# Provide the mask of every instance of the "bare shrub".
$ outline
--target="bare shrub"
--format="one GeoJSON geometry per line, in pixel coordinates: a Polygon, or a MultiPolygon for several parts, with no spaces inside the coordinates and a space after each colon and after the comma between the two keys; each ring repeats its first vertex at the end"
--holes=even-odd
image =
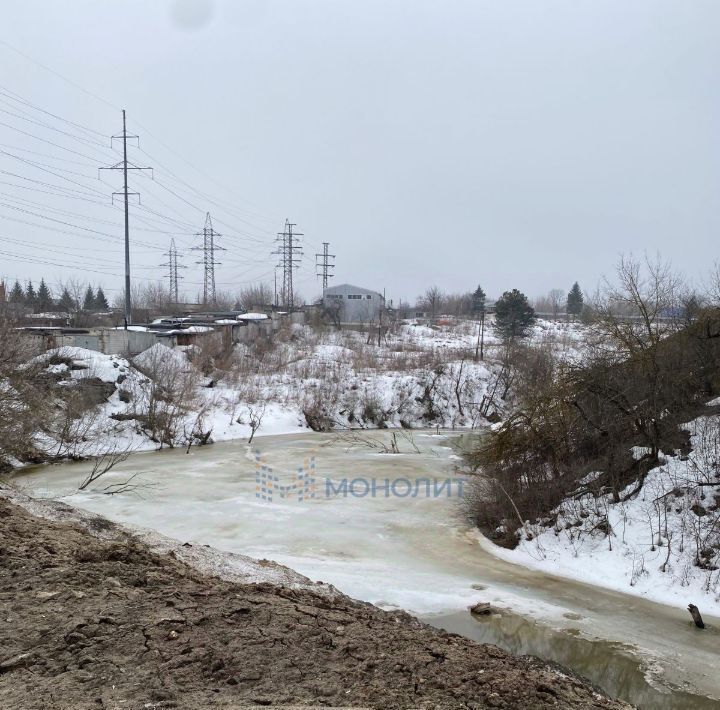
{"type": "Polygon", "coordinates": [[[178,434],[187,414],[195,410],[198,400],[197,388],[199,383],[197,371],[187,362],[182,354],[157,344],[136,358],[136,367],[147,379],[134,385],[132,403],[136,420],[140,422],[150,438],[161,446],[173,447],[179,442],[178,434]]]}
{"type": "MultiPolygon", "coordinates": [[[[78,490],[85,490],[118,465],[128,459],[133,450],[129,445],[121,448],[113,445],[107,449],[93,460],[91,469],[78,486],[78,490]]],[[[122,489],[127,490],[126,485],[130,484],[125,481],[125,485],[113,484],[112,489],[113,492],[120,492],[122,489]]]]}
{"type": "Polygon", "coordinates": [[[30,362],[39,349],[30,340],[18,334],[15,321],[7,314],[0,312],[0,470],[8,468],[10,460],[30,461],[37,460],[41,455],[36,440],[36,433],[42,430],[52,409],[52,399],[50,394],[54,381],[44,375],[45,363],[30,362]]]}

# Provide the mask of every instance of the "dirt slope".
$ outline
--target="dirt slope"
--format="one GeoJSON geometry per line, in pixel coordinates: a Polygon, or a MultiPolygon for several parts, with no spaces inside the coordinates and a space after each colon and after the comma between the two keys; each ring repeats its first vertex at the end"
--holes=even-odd
{"type": "Polygon", "coordinates": [[[263,583],[241,585],[202,575],[170,555],[157,555],[119,527],[117,540],[102,540],[77,525],[40,519],[0,497],[0,708],[203,708],[285,704],[390,708],[627,708],[600,695],[584,682],[530,658],[512,656],[495,647],[478,645],[461,637],[439,632],[402,613],[389,613],[345,597],[263,583]]]}

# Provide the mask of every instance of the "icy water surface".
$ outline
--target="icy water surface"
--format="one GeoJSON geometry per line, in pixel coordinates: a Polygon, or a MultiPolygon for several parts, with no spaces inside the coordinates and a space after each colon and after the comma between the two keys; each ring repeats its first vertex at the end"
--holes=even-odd
{"type": "MultiPolygon", "coordinates": [[[[33,495],[57,497],[120,522],[153,528],[166,535],[285,564],[314,579],[329,582],[351,596],[389,608],[403,608],[434,624],[484,642],[495,643],[513,652],[534,654],[572,667],[612,694],[646,708],[720,707],[711,697],[720,697],[720,680],[717,673],[720,619],[707,618],[710,628],[704,632],[694,629],[687,612],[525,569],[495,558],[479,544],[477,534],[463,519],[458,480],[453,473],[456,456],[447,437],[414,432],[412,442],[400,439],[401,454],[384,454],[364,443],[350,444],[334,435],[314,434],[256,438],[251,449],[241,442],[223,443],[207,447],[136,454],[105,477],[106,485],[139,473],[135,480],[143,486],[136,493],[113,496],[74,491],[90,464],[83,463],[38,467],[22,473],[14,481],[33,495]],[[488,601],[501,613],[475,620],[466,608],[478,601],[488,601]],[[345,480],[352,483],[352,495],[334,494],[345,480]],[[407,495],[408,482],[419,481],[416,496],[407,495]],[[303,477],[314,474],[314,487],[303,477]],[[298,499],[297,490],[305,490],[303,501],[298,499]]],[[[369,443],[388,442],[391,432],[363,433],[369,443]]]]}

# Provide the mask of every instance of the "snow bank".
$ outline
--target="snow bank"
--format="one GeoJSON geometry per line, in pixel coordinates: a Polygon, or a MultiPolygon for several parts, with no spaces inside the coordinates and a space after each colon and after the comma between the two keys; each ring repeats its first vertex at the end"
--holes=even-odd
{"type": "Polygon", "coordinates": [[[160,365],[167,368],[169,367],[186,368],[190,366],[187,356],[183,351],[168,347],[160,343],[157,343],[134,357],[132,361],[137,367],[148,370],[156,368],[160,365]]]}
{"type": "MultiPolygon", "coordinates": [[[[569,499],[556,509],[557,519],[553,525],[530,526],[531,539],[525,534],[516,550],[499,549],[483,539],[482,544],[499,557],[539,570],[681,607],[693,602],[709,613],[720,614],[720,506],[720,416],[699,417],[686,425],[691,437],[692,452],[688,457],[677,453],[649,472],[639,493],[626,501],[613,504],[610,496],[596,498],[589,494],[576,499],[569,499]]],[[[630,495],[631,485],[621,496],[630,495]]]]}
{"type": "MultiPolygon", "coordinates": [[[[232,374],[220,370],[203,379],[192,361],[201,354],[195,346],[171,348],[158,342],[129,361],[121,356],[68,347],[52,350],[38,358],[62,387],[87,376],[115,384],[115,392],[93,410],[91,424],[76,427],[81,435],[71,447],[57,442],[51,431],[37,434],[43,449],[54,455],[85,456],[101,454],[110,443],[123,449],[146,450],[161,446],[152,439],[143,420],[153,382],[166,389],[182,390],[191,381],[194,394],[191,408],[178,416],[176,446],[187,445],[186,437],[210,431],[208,442],[249,438],[252,432],[249,422],[262,410],[261,424],[255,436],[296,433],[308,428],[307,412],[337,428],[414,427],[469,428],[488,424],[478,410],[490,382],[496,377],[499,365],[491,359],[476,363],[468,354],[475,351],[477,323],[462,322],[433,328],[406,324],[388,334],[381,345],[368,341],[367,333],[328,330],[319,332],[306,325],[293,325],[286,337],[235,346],[234,358],[237,370],[232,374]]],[[[532,338],[551,338],[547,332],[573,333],[573,328],[562,324],[539,328],[532,338]]],[[[487,323],[486,345],[496,342],[491,321],[487,323]]],[[[555,344],[563,350],[565,334],[555,344]]]]}
{"type": "Polygon", "coordinates": [[[105,382],[116,382],[119,373],[127,370],[128,364],[126,359],[118,355],[105,355],[96,351],[78,347],[67,346],[50,350],[35,358],[30,362],[41,364],[45,362],[52,363],[48,367],[48,372],[57,373],[69,370],[72,378],[77,379],[89,377],[96,377],[105,382]],[[72,361],[74,368],[68,368],[62,360],[72,361]]]}

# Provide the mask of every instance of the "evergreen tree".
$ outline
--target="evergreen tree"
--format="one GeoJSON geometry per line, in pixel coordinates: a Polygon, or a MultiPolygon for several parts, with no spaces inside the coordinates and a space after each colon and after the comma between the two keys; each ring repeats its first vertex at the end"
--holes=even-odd
{"type": "Polygon", "coordinates": [[[526,337],[536,318],[534,310],[530,305],[526,296],[516,289],[504,293],[496,303],[495,321],[497,330],[502,337],[507,340],[517,337],[526,337]]]}
{"type": "Polygon", "coordinates": [[[43,278],[40,283],[37,294],[37,301],[38,307],[41,312],[47,311],[52,306],[52,296],[48,287],[43,278]]]}
{"type": "Polygon", "coordinates": [[[104,311],[109,309],[109,305],[106,298],[102,287],[98,287],[97,291],[95,295],[95,309],[104,311]]]}
{"type": "Polygon", "coordinates": [[[95,295],[91,285],[88,285],[85,295],[83,305],[83,310],[90,311],[95,309],[95,295]]]}
{"type": "Polygon", "coordinates": [[[582,313],[584,300],[582,292],[577,281],[575,282],[567,296],[567,313],[573,316],[573,319],[582,313]]]}
{"type": "Polygon", "coordinates": [[[480,284],[473,294],[472,301],[472,312],[475,317],[482,318],[486,312],[486,307],[485,303],[486,299],[486,295],[480,284]]]}
{"type": "Polygon", "coordinates": [[[25,302],[25,294],[22,287],[20,283],[16,280],[12,290],[9,296],[9,300],[11,303],[22,304],[25,302]]]}
{"type": "Polygon", "coordinates": [[[472,312],[474,316],[480,320],[480,325],[478,331],[478,335],[475,352],[475,361],[484,359],[484,337],[485,327],[486,305],[486,294],[479,284],[472,297],[472,312]]]}
{"type": "Polygon", "coordinates": [[[67,288],[64,288],[59,301],[58,306],[62,312],[71,313],[75,310],[76,304],[74,300],[69,292],[67,288]]]}
{"type": "Polygon", "coordinates": [[[28,281],[27,287],[25,293],[25,300],[26,304],[33,307],[37,305],[37,295],[30,279],[28,281]]]}

